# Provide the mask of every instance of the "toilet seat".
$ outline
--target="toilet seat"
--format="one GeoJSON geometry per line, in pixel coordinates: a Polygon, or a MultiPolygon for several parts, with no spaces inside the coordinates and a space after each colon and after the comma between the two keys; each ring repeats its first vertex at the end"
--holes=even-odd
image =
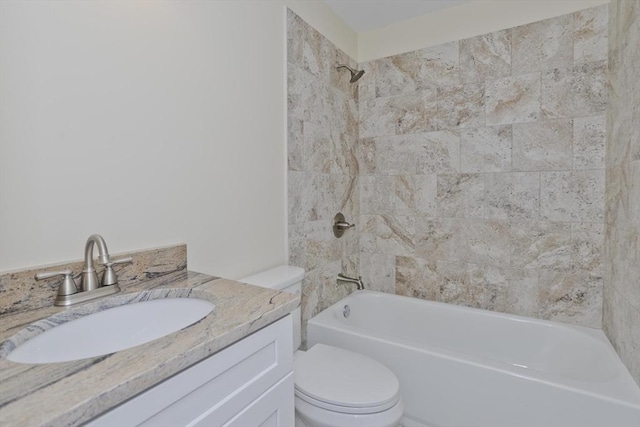
{"type": "Polygon", "coordinates": [[[322,344],[318,344],[294,360],[295,396],[316,407],[339,413],[352,414],[371,414],[380,412],[390,409],[400,401],[399,390],[399,383],[395,375],[386,367],[373,359],[358,353],[322,344]]]}

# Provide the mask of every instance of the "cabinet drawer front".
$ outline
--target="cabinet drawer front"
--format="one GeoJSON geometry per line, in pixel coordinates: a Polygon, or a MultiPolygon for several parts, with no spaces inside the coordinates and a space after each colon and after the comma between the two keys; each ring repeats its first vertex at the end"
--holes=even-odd
{"type": "Polygon", "coordinates": [[[107,426],[178,426],[197,425],[201,419],[208,419],[207,426],[221,426],[293,370],[292,325],[291,315],[286,317],[256,332],[144,392],[89,423],[92,427],[107,426]]]}

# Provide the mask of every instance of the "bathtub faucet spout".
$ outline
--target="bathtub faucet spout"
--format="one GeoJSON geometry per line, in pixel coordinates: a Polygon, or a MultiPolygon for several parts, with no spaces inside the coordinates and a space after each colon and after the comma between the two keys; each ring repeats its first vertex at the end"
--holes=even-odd
{"type": "Polygon", "coordinates": [[[341,273],[339,273],[337,277],[337,284],[339,284],[342,282],[352,283],[356,284],[357,290],[363,290],[365,289],[361,276],[358,276],[358,278],[353,278],[346,276],[341,273]]]}

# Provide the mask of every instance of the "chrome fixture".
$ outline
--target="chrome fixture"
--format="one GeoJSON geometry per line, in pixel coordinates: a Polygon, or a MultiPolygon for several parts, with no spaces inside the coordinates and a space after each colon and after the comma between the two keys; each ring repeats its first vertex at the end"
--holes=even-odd
{"type": "Polygon", "coordinates": [[[106,243],[100,235],[94,234],[89,237],[85,245],[85,250],[84,254],[85,258],[84,265],[81,275],[81,283],[80,288],[77,287],[72,276],[73,274],[71,270],[38,273],[34,276],[36,280],[41,280],[61,275],[64,275],[64,279],[59,288],[57,296],[53,305],[60,306],[67,306],[91,300],[97,298],[113,294],[120,291],[116,274],[113,269],[113,265],[131,263],[133,259],[129,257],[111,261],[107,248],[106,243]],[[93,247],[97,244],[99,252],[99,262],[105,266],[104,274],[102,279],[102,283],[99,282],[93,258],[93,247]]]}
{"type": "Polygon", "coordinates": [[[339,238],[343,235],[346,230],[355,226],[355,224],[346,222],[344,215],[342,213],[338,213],[334,218],[333,231],[335,237],[339,238]]]}
{"type": "Polygon", "coordinates": [[[359,277],[357,279],[346,276],[341,273],[339,273],[337,277],[337,284],[340,284],[341,282],[352,283],[356,284],[357,290],[363,290],[365,289],[361,276],[357,276],[359,277]]]}
{"type": "Polygon", "coordinates": [[[346,65],[342,64],[341,64],[336,67],[337,71],[338,70],[342,68],[346,68],[350,71],[351,75],[350,83],[354,83],[362,77],[365,72],[364,70],[356,70],[346,65]]]}

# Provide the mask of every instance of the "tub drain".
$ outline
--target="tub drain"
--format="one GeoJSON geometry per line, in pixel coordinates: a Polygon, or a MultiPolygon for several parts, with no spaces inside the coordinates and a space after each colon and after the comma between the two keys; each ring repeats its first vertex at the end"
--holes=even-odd
{"type": "Polygon", "coordinates": [[[350,307],[349,305],[345,305],[343,309],[343,315],[346,319],[347,318],[350,316],[350,307]]]}

